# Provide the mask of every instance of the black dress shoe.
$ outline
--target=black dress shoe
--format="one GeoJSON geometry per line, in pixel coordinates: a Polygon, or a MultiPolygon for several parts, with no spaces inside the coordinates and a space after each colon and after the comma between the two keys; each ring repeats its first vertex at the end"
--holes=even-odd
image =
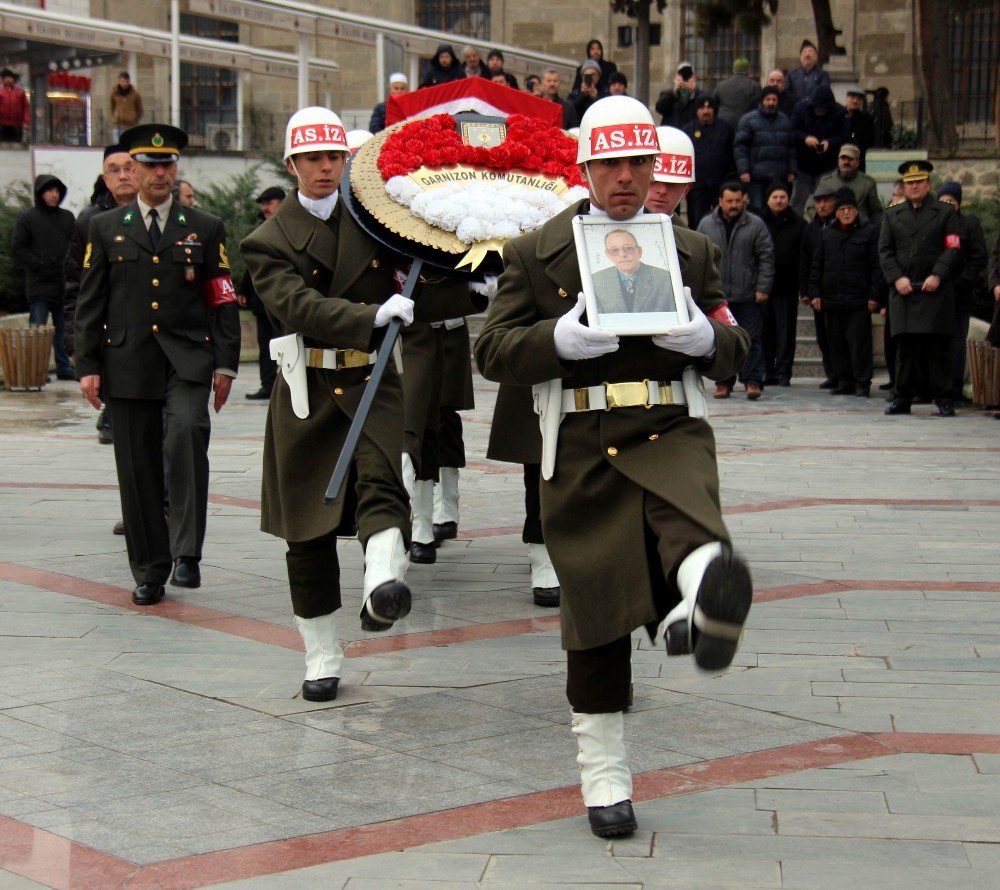
{"type": "Polygon", "coordinates": [[[605,807],[588,807],[588,813],[589,821],[592,831],[596,836],[604,838],[632,835],[637,828],[637,822],[630,799],[605,807]]]}
{"type": "Polygon", "coordinates": [[[335,677],[312,680],[305,680],[302,685],[302,698],[307,701],[318,702],[334,701],[337,697],[340,678],[335,677]]]}
{"type": "Polygon", "coordinates": [[[457,522],[450,522],[434,523],[432,529],[434,538],[436,542],[455,539],[457,538],[457,522]]]}
{"type": "Polygon", "coordinates": [[[824,390],[829,389],[834,389],[837,385],[837,381],[829,378],[826,378],[819,386],[819,388],[824,390]]]}
{"type": "Polygon", "coordinates": [[[169,583],[173,586],[189,588],[199,588],[201,583],[200,569],[197,560],[191,557],[181,557],[176,560],[173,573],[169,583]]]}
{"type": "Polygon", "coordinates": [[[884,411],[884,415],[909,415],[911,412],[911,404],[909,401],[905,401],[898,399],[894,399],[884,411]]]}
{"type": "Polygon", "coordinates": [[[73,372],[58,372],[56,376],[58,380],[63,381],[76,381],[76,374],[73,372]]]}
{"type": "Polygon", "coordinates": [[[878,389],[882,391],[889,391],[893,389],[894,385],[892,381],[887,382],[879,385],[878,389]]]}
{"type": "Polygon", "coordinates": [[[779,386],[786,387],[790,387],[791,383],[791,378],[779,377],[777,382],[779,386]]]}
{"type": "Polygon", "coordinates": [[[132,595],[132,600],[134,604],[142,606],[154,605],[160,602],[164,598],[165,592],[164,585],[148,582],[140,585],[133,590],[132,595]]]}
{"type": "Polygon", "coordinates": [[[532,587],[533,601],[536,606],[558,608],[560,604],[560,586],[546,588],[536,587],[532,587]]]}
{"type": "Polygon", "coordinates": [[[263,387],[254,392],[246,394],[245,398],[249,400],[269,400],[271,393],[271,389],[263,387]]]}
{"type": "Polygon", "coordinates": [[[410,589],[403,581],[391,580],[376,587],[362,609],[360,616],[361,628],[369,632],[380,632],[390,629],[395,621],[406,616],[410,612],[412,600],[410,589]]]}
{"type": "Polygon", "coordinates": [[[868,398],[870,397],[870,387],[859,387],[855,390],[854,395],[859,397],[868,398]]]}
{"type": "Polygon", "coordinates": [[[411,562],[423,564],[432,564],[436,562],[436,547],[434,543],[420,543],[415,541],[411,543],[409,557],[411,562]]]}
{"type": "Polygon", "coordinates": [[[946,401],[938,402],[938,412],[941,417],[955,417],[955,410],[952,402],[946,401]]]}
{"type": "Polygon", "coordinates": [[[855,392],[855,386],[839,386],[829,391],[834,395],[853,395],[855,392]]]}
{"type": "Polygon", "coordinates": [[[107,427],[99,427],[98,432],[98,443],[104,445],[109,444],[113,444],[113,434],[111,428],[107,427]]]}

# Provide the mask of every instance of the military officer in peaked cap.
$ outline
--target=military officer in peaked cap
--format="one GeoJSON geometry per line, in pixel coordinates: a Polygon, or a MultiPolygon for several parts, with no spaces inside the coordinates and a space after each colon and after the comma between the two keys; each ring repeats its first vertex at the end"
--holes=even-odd
{"type": "Polygon", "coordinates": [[[896,346],[896,397],[885,411],[888,415],[909,414],[916,386],[921,377],[925,375],[941,416],[952,417],[955,413],[951,394],[950,351],[955,325],[955,308],[952,276],[960,255],[959,221],[952,206],[931,197],[930,175],[934,166],[926,160],[912,160],[899,165],[905,200],[886,211],[879,240],[879,253],[883,274],[891,286],[889,301],[889,319],[896,346]]]}
{"type": "Polygon", "coordinates": [[[240,327],[222,220],[205,212],[181,206],[171,196],[179,157],[188,140],[183,130],[163,124],[144,124],[125,131],[119,140],[135,161],[139,192],[136,202],[94,217],[90,227],[77,310],[77,370],[83,395],[95,408],[100,409],[99,389],[103,382],[116,434],[114,447],[130,566],[137,585],[131,599],[139,606],[159,603],[173,565],[172,585],[192,588],[200,586],[200,562],[207,520],[209,420],[208,402],[213,389],[216,412],[226,403],[239,362],[240,327]],[[170,528],[164,515],[164,454],[169,462],[170,528]]]}

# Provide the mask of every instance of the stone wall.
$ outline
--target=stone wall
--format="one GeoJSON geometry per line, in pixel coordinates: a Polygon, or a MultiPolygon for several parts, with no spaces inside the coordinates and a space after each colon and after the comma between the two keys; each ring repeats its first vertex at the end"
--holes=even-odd
{"type": "Polygon", "coordinates": [[[957,181],[963,186],[963,199],[974,198],[986,199],[997,195],[1000,188],[1000,157],[986,158],[959,158],[950,159],[932,158],[936,173],[944,181],[957,181]]]}

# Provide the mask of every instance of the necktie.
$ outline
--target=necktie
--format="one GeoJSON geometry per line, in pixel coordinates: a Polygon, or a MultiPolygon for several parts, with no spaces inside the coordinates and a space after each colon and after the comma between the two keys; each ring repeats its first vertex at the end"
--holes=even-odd
{"type": "Polygon", "coordinates": [[[628,294],[634,294],[634,286],[633,279],[625,277],[625,288],[628,294]]]}
{"type": "Polygon", "coordinates": [[[148,230],[150,246],[154,254],[156,254],[161,234],[160,228],[158,224],[158,211],[154,208],[149,211],[150,224],[148,230]]]}

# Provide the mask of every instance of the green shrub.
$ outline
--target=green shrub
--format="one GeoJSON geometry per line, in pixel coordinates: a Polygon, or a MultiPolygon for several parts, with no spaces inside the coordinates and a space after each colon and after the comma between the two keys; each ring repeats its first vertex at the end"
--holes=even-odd
{"type": "Polygon", "coordinates": [[[27,184],[19,184],[9,187],[0,197],[0,315],[27,311],[23,270],[21,266],[12,256],[11,241],[15,222],[20,215],[32,206],[32,194],[27,184]]]}
{"type": "Polygon", "coordinates": [[[222,218],[225,224],[227,246],[233,280],[237,285],[245,270],[245,266],[239,252],[239,246],[243,239],[259,221],[259,208],[255,201],[258,191],[257,175],[260,164],[224,182],[200,187],[198,193],[198,208],[222,218]]]}

